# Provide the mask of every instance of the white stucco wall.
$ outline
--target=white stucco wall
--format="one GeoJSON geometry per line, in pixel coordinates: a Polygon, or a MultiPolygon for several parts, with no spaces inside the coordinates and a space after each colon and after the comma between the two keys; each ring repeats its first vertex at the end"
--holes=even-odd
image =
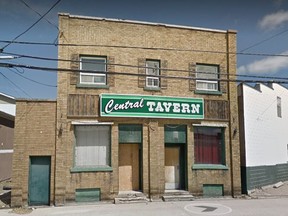
{"type": "Polygon", "coordinates": [[[245,135],[246,157],[246,166],[274,165],[277,164],[287,163],[288,159],[287,149],[288,139],[288,89],[278,84],[273,84],[271,88],[262,84],[258,85],[260,91],[247,85],[243,85],[243,95],[244,117],[245,135]],[[282,113],[282,118],[277,117],[277,97],[281,97],[282,113]]]}
{"type": "Polygon", "coordinates": [[[15,98],[12,97],[4,94],[2,93],[0,93],[0,111],[4,113],[6,113],[12,116],[15,116],[16,109],[15,98]]]}

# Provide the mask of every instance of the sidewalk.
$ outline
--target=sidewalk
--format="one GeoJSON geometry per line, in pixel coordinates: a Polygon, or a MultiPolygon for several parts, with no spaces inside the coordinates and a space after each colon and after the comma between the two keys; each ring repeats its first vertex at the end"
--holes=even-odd
{"type": "Polygon", "coordinates": [[[5,181],[1,181],[0,184],[0,209],[3,208],[8,208],[10,207],[11,199],[11,190],[10,192],[11,184],[11,180],[7,180],[5,181]]]}
{"type": "MultiPolygon", "coordinates": [[[[288,198],[288,181],[278,184],[266,186],[250,191],[249,195],[241,197],[243,198],[241,199],[255,199],[276,198],[288,198]],[[275,185],[279,186],[280,187],[275,187],[275,185]]],[[[3,190],[3,186],[7,186],[9,187],[11,183],[10,181],[5,181],[7,182],[0,182],[0,210],[3,209],[9,209],[9,212],[17,214],[28,214],[32,212],[34,208],[27,207],[10,209],[11,195],[11,191],[7,190],[3,190]]],[[[207,200],[214,201],[221,200],[221,199],[213,198],[209,199],[209,198],[204,199],[206,198],[195,197],[195,201],[207,200]]],[[[105,204],[101,202],[94,205],[105,204]]],[[[163,202],[159,200],[155,202],[163,202]]],[[[79,206],[76,203],[75,206],[79,206]]],[[[132,205],[134,204],[130,204],[128,205],[132,205]]]]}
{"type": "Polygon", "coordinates": [[[288,198],[288,181],[284,181],[286,182],[280,182],[276,184],[272,185],[264,186],[260,188],[255,189],[251,191],[250,191],[249,195],[252,199],[268,198],[276,197],[279,198],[284,197],[288,198]]]}

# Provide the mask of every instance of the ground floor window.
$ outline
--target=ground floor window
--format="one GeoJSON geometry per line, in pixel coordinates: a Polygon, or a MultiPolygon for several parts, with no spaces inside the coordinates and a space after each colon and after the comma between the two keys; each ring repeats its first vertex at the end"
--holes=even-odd
{"type": "Polygon", "coordinates": [[[75,157],[74,161],[75,167],[81,167],[85,168],[94,167],[105,167],[110,166],[110,153],[111,143],[110,139],[111,135],[111,126],[105,126],[91,125],[87,126],[81,125],[76,125],[75,128],[75,137],[76,141],[75,150],[75,157]]]}
{"type": "Polygon", "coordinates": [[[195,164],[221,164],[225,165],[225,155],[224,134],[224,128],[214,127],[195,127],[194,130],[194,140],[195,150],[194,148],[195,156],[195,164]]]}

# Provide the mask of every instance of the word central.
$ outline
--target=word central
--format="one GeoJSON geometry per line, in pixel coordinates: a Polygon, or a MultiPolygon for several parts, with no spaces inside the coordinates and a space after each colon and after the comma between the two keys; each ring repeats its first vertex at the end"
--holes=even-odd
{"type": "Polygon", "coordinates": [[[144,106],[143,103],[143,99],[140,100],[135,102],[130,102],[129,100],[124,103],[120,104],[114,103],[114,100],[112,99],[106,104],[105,108],[105,112],[108,113],[109,113],[115,110],[115,111],[118,110],[126,110],[136,108],[142,108],[144,106]]]}

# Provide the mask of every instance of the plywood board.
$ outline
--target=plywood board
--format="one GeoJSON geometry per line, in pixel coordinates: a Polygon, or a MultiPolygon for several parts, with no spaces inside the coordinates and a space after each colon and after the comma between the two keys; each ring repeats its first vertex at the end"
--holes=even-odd
{"type": "Polygon", "coordinates": [[[120,144],[119,147],[119,191],[124,191],[139,190],[139,148],[138,144],[120,144]]]}
{"type": "Polygon", "coordinates": [[[165,189],[178,189],[180,184],[180,175],[179,164],[180,148],[178,147],[165,147],[165,189]]]}

